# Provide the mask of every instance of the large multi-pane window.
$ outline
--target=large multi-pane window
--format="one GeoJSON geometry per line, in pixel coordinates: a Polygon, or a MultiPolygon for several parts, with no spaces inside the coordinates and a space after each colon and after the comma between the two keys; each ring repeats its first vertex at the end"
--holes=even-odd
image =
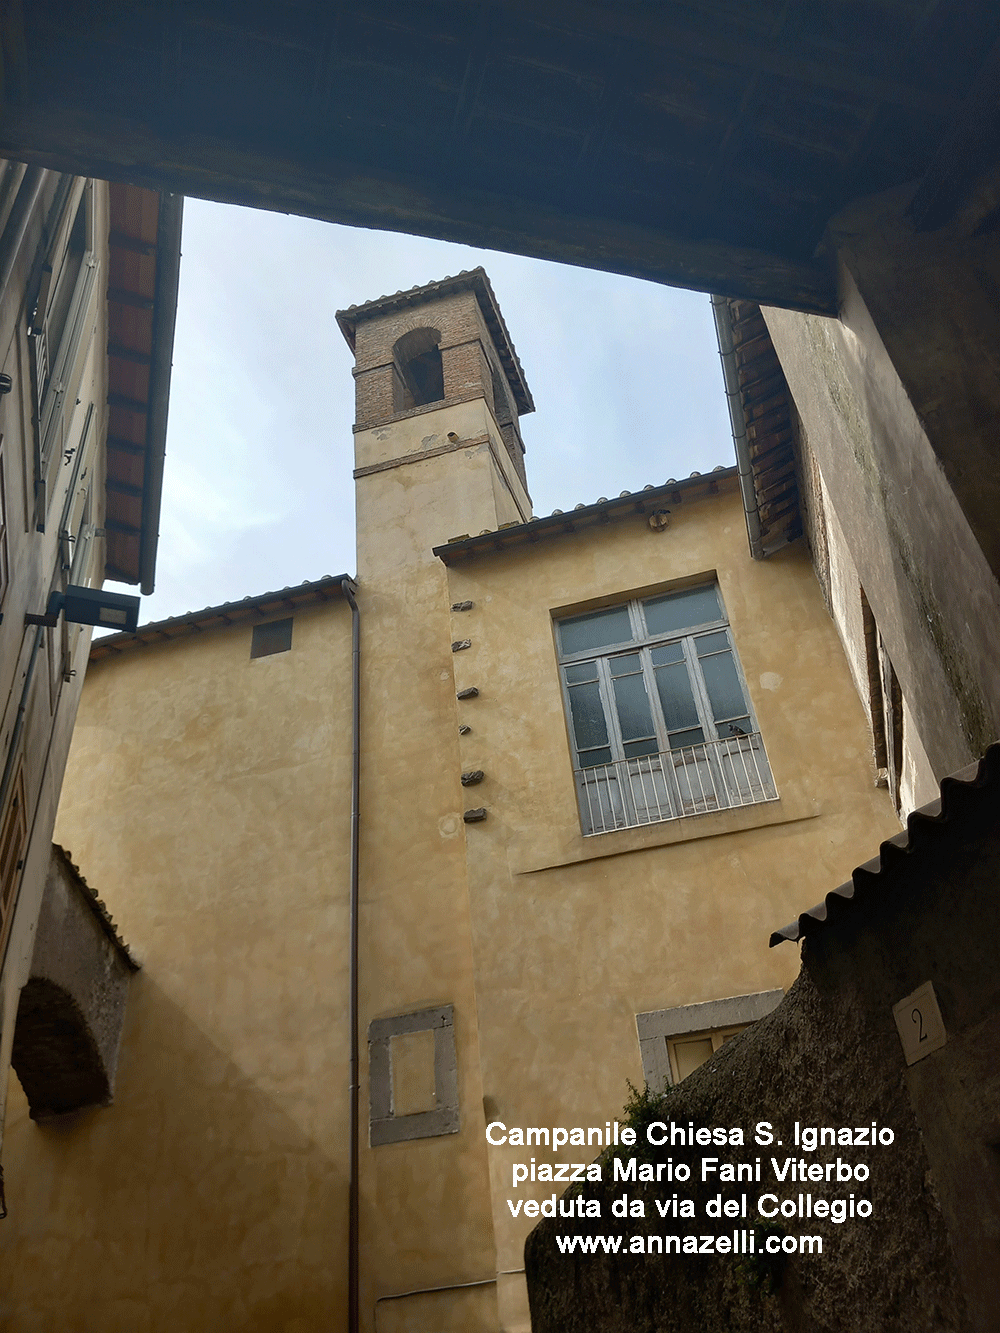
{"type": "Polygon", "coordinates": [[[718,587],[708,584],[564,619],[557,623],[558,646],[572,736],[584,833],[595,833],[773,799],[776,793],[743,680],[718,587]]]}

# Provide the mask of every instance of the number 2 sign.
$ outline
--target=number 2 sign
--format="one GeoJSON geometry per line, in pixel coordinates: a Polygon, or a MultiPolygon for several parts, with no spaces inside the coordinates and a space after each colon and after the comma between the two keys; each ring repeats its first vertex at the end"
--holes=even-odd
{"type": "Polygon", "coordinates": [[[946,1043],[947,1037],[932,982],[928,981],[911,994],[893,1006],[893,1013],[907,1064],[912,1065],[930,1053],[939,1049],[946,1043]]]}

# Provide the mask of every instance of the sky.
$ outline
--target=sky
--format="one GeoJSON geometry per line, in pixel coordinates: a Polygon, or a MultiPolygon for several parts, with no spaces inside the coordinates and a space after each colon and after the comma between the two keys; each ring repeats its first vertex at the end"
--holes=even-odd
{"type": "Polygon", "coordinates": [[[141,623],[355,569],[353,518],[353,361],[334,318],[336,310],[483,265],[490,278],[537,407],[521,421],[528,479],[536,517],[733,462],[733,448],[708,296],[609,274],[405,235],[365,230],[188,199],[184,207],[182,257],[155,592],[141,603],[141,623]]]}

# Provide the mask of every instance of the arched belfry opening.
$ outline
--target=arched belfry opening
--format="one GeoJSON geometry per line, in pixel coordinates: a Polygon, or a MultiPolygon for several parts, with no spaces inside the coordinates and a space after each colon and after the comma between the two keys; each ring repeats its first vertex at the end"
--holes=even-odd
{"type": "Polygon", "coordinates": [[[356,408],[356,461],[360,471],[373,467],[385,471],[394,456],[413,463],[415,451],[429,447],[430,435],[440,436],[441,441],[471,441],[493,452],[498,486],[509,493],[509,483],[519,492],[514,508],[522,517],[530,511],[519,418],[534,410],[532,397],[487,275],[481,267],[340,311],[335,317],[355,358],[356,408]],[[391,433],[368,437],[368,430],[386,431],[391,433]],[[411,427],[407,419],[420,417],[411,427]]]}
{"type": "Polygon", "coordinates": [[[409,331],[396,341],[392,350],[394,370],[393,383],[394,406],[396,411],[402,411],[444,400],[444,387],[442,357],[440,348],[441,334],[439,330],[428,326],[409,331]]]}

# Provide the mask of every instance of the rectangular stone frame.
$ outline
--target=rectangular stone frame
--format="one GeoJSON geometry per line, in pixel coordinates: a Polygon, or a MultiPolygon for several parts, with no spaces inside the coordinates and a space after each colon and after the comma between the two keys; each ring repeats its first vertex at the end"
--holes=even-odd
{"type": "Polygon", "coordinates": [[[453,1022],[453,1006],[447,1005],[401,1015],[373,1020],[369,1026],[370,1143],[371,1147],[460,1132],[456,1053],[453,1022]],[[393,1108],[391,1038],[428,1030],[434,1031],[435,1110],[396,1117],[393,1108]]]}
{"type": "Polygon", "coordinates": [[[668,1039],[688,1033],[705,1032],[755,1022],[776,1008],[784,997],[784,990],[773,990],[638,1014],[636,1024],[645,1081],[655,1091],[673,1084],[668,1049],[668,1039]]]}

